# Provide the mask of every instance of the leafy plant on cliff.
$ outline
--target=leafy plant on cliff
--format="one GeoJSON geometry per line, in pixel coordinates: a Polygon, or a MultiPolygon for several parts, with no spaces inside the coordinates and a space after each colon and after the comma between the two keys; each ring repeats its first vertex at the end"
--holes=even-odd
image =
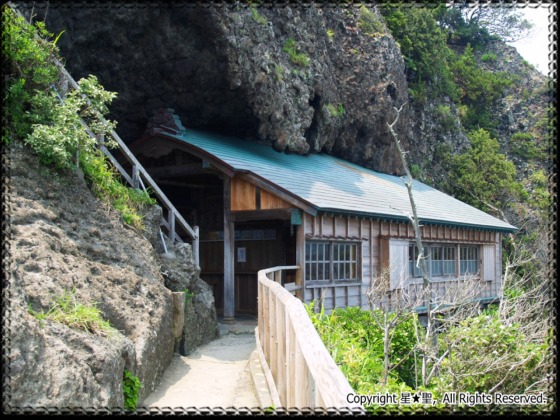
{"type": "Polygon", "coordinates": [[[465,107],[466,112],[462,115],[461,122],[464,127],[468,130],[479,128],[483,128],[487,130],[492,130],[496,124],[491,115],[492,107],[498,99],[504,95],[505,89],[511,85],[513,81],[505,72],[498,72],[494,73],[483,69],[477,64],[475,57],[473,48],[468,44],[463,54],[457,57],[452,66],[453,75],[455,83],[458,88],[459,100],[461,104],[465,107]]]}
{"type": "Polygon", "coordinates": [[[185,296],[185,304],[188,304],[194,297],[194,292],[189,291],[186,287],[184,290],[185,296]]]}
{"type": "Polygon", "coordinates": [[[250,7],[251,15],[252,19],[257,23],[263,25],[267,24],[268,22],[267,18],[261,15],[255,7],[250,7]]]}
{"type": "Polygon", "coordinates": [[[339,104],[335,106],[335,105],[331,103],[327,103],[324,107],[330,116],[337,118],[341,118],[344,114],[345,110],[343,104],[339,103],[339,104]]]}
{"type": "Polygon", "coordinates": [[[358,25],[365,34],[369,36],[375,36],[385,31],[382,22],[377,18],[375,14],[364,5],[362,5],[360,9],[360,13],[359,18],[358,25]]]}
{"type": "Polygon", "coordinates": [[[385,19],[389,30],[400,46],[405,62],[407,78],[411,85],[410,89],[416,93],[416,99],[422,99],[422,95],[417,94],[425,91],[425,83],[430,83],[432,87],[431,94],[436,96],[440,94],[447,95],[453,100],[457,100],[457,91],[450,68],[450,64],[453,58],[453,53],[446,44],[446,33],[438,26],[431,10],[427,8],[401,7],[394,5],[387,5],[381,8],[381,12],[385,19]]]}
{"type": "MultiPolygon", "coordinates": [[[[108,113],[108,106],[115,97],[115,93],[105,91],[93,74],[79,81],[80,91],[71,91],[65,94],[64,89],[58,88],[62,95],[66,95],[63,102],[54,89],[59,83],[59,71],[53,60],[59,54],[55,44],[58,37],[53,41],[48,41],[54,36],[46,30],[44,24],[38,21],[33,27],[8,7],[4,6],[3,22],[4,54],[7,59],[7,70],[4,80],[4,88],[7,93],[3,116],[4,129],[2,140],[6,144],[13,140],[23,141],[33,149],[42,163],[58,170],[82,168],[86,177],[99,197],[113,205],[122,215],[124,223],[140,228],[142,219],[139,212],[145,205],[156,203],[145,192],[132,189],[124,186],[112,166],[98,150],[96,141],[87,134],[82,122],[86,123],[95,135],[104,136],[115,128],[115,123],[100,117],[108,113]]],[[[117,145],[107,139],[105,146],[109,148],[117,145]]]]}
{"type": "Polygon", "coordinates": [[[134,376],[131,372],[125,369],[123,376],[123,387],[124,401],[125,409],[132,411],[136,409],[138,401],[139,390],[142,385],[138,377],[134,376]]]}
{"type": "Polygon", "coordinates": [[[299,48],[295,40],[289,37],[285,42],[283,49],[283,51],[287,53],[289,57],[290,61],[291,61],[295,64],[299,65],[303,67],[309,67],[309,58],[306,54],[299,52],[299,48]]]}
{"type": "Polygon", "coordinates": [[[75,298],[75,290],[70,292],[64,291],[62,295],[55,299],[53,304],[47,312],[35,312],[30,305],[28,312],[40,321],[49,320],[66,325],[71,328],[79,329],[94,334],[105,337],[112,336],[117,330],[111,326],[109,322],[103,319],[101,312],[94,304],[88,305],[78,302],[75,298]]]}

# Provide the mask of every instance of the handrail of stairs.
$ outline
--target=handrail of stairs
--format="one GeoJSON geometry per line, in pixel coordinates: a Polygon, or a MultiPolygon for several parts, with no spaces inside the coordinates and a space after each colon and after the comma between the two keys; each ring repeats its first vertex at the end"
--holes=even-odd
{"type": "MultiPolygon", "coordinates": [[[[167,220],[163,217],[161,223],[168,231],[169,240],[173,243],[184,243],[176,230],[179,225],[189,236],[192,240],[193,255],[197,266],[199,266],[199,227],[195,226],[191,227],[182,216],[133,154],[117,133],[113,129],[107,134],[118,144],[119,148],[123,155],[132,166],[132,173],[130,176],[127,172],[117,160],[105,146],[102,139],[95,135],[83,119],[81,122],[89,136],[96,139],[99,148],[107,157],[117,169],[122,176],[133,188],[137,189],[141,188],[146,191],[145,181],[167,211],[167,220]]],[[[59,68],[61,73],[67,80],[71,88],[78,91],[81,90],[79,85],[66,69],[64,65],[55,57],[53,57],[54,64],[59,68]]],[[[14,12],[25,19],[25,18],[15,6],[9,2],[8,5],[14,12]]],[[[96,112],[98,117],[101,122],[106,123],[105,119],[97,110],[96,112]]],[[[166,245],[160,228],[160,235],[165,251],[166,245]]]]}

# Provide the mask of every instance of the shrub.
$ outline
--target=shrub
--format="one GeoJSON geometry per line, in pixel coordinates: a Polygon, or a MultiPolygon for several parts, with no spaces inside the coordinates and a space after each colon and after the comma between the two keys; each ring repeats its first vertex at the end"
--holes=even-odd
{"type": "Polygon", "coordinates": [[[447,130],[453,130],[456,128],[455,121],[456,123],[456,118],[451,111],[451,107],[448,105],[438,104],[435,109],[435,113],[443,128],[447,130]]]}
{"type": "Polygon", "coordinates": [[[332,41],[334,37],[334,30],[329,28],[330,29],[327,29],[326,33],[329,40],[330,41],[332,41]]]}
{"type": "Polygon", "coordinates": [[[99,310],[94,304],[90,305],[85,305],[75,300],[74,295],[74,291],[68,292],[64,291],[61,297],[56,298],[51,308],[46,312],[36,312],[29,306],[29,313],[42,322],[46,319],[66,325],[71,328],[78,329],[101,336],[107,337],[115,334],[117,330],[112,327],[108,321],[104,320],[99,310]]]}
{"type": "Polygon", "coordinates": [[[496,312],[489,311],[478,316],[464,320],[457,326],[453,327],[445,334],[440,337],[441,351],[449,351],[451,355],[445,358],[442,363],[440,381],[448,385],[453,385],[450,391],[465,392],[487,392],[495,387],[496,391],[504,393],[525,393],[527,388],[547,375],[541,362],[547,357],[547,343],[536,343],[526,340],[518,325],[512,324],[506,325],[500,321],[496,312]]]}
{"type": "MultiPolygon", "coordinates": [[[[336,309],[329,315],[325,315],[323,308],[316,315],[313,311],[314,304],[306,306],[309,316],[335,362],[339,365],[354,390],[358,393],[373,393],[381,390],[379,381],[383,376],[383,332],[374,319],[371,312],[357,307],[350,307],[343,309],[336,309]]],[[[392,342],[391,362],[395,365],[400,363],[399,367],[392,371],[390,375],[389,385],[403,382],[408,385],[413,386],[415,375],[414,360],[410,355],[416,342],[413,315],[408,319],[403,321],[395,330],[392,342]]]]}
{"type": "Polygon", "coordinates": [[[492,53],[485,53],[481,56],[481,60],[484,62],[493,62],[497,61],[497,57],[496,54],[492,53]]]}
{"type": "Polygon", "coordinates": [[[536,142],[536,140],[532,134],[528,133],[519,132],[512,135],[510,139],[510,149],[511,153],[521,158],[529,160],[530,159],[543,159],[545,156],[545,151],[536,142]]]}
{"type": "Polygon", "coordinates": [[[288,55],[290,60],[294,63],[303,67],[309,67],[309,58],[303,53],[298,52],[299,48],[295,40],[289,37],[285,42],[283,49],[288,55]]]}
{"type": "Polygon", "coordinates": [[[516,180],[516,172],[515,165],[499,152],[500,146],[497,140],[493,139],[487,131],[481,129],[469,133],[468,136],[471,142],[471,148],[462,154],[452,156],[450,164],[450,183],[453,187],[453,195],[465,202],[487,211],[491,211],[491,206],[505,209],[515,200],[519,199],[522,193],[522,187],[516,180]]]}

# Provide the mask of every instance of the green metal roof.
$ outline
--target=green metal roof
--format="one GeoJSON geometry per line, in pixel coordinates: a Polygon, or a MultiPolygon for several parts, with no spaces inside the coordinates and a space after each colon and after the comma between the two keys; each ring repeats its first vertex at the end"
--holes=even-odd
{"type": "MultiPolygon", "coordinates": [[[[237,172],[249,172],[257,176],[315,207],[318,211],[359,215],[397,220],[408,220],[411,209],[407,190],[401,177],[376,172],[326,154],[312,154],[307,156],[281,153],[275,151],[269,146],[191,129],[175,134],[165,133],[164,135],[186,143],[237,172]]],[[[516,231],[515,227],[484,212],[462,202],[425,184],[415,180],[413,184],[413,193],[421,223],[448,225],[509,232],[516,231]]]]}

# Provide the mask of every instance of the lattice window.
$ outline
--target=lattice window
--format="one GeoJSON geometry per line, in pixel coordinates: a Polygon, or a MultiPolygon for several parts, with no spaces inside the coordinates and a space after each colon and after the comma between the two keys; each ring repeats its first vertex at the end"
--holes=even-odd
{"type": "Polygon", "coordinates": [[[358,253],[359,250],[358,243],[352,242],[322,241],[306,241],[305,256],[305,275],[306,281],[324,281],[329,282],[358,281],[359,258],[358,253]]]}

